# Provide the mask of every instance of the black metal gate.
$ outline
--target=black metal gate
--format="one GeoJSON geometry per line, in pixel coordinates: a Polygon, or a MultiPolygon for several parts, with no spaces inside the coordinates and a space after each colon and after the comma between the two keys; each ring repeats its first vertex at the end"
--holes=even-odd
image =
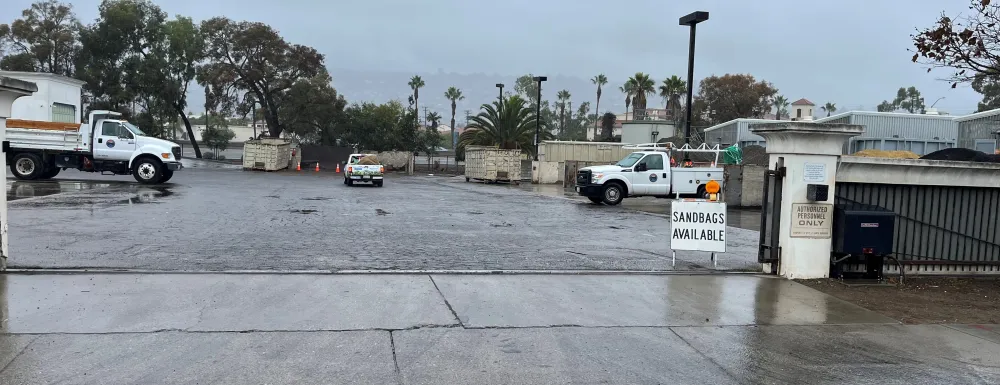
{"type": "Polygon", "coordinates": [[[774,169],[766,171],[763,187],[763,194],[758,261],[771,264],[771,273],[776,274],[780,258],[779,235],[782,195],[782,183],[785,176],[784,158],[779,158],[774,169]]]}

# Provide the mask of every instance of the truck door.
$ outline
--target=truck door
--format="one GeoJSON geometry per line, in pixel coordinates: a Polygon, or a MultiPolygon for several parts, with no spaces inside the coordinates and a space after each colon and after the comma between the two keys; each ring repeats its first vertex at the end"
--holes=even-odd
{"type": "Polygon", "coordinates": [[[637,194],[648,195],[666,195],[669,190],[669,171],[664,165],[663,155],[659,154],[649,154],[637,163],[632,181],[637,194]]]}
{"type": "Polygon", "coordinates": [[[94,147],[93,151],[95,159],[126,161],[130,160],[132,154],[136,148],[136,143],[135,136],[125,127],[117,121],[102,121],[99,132],[95,134],[94,147]]]}

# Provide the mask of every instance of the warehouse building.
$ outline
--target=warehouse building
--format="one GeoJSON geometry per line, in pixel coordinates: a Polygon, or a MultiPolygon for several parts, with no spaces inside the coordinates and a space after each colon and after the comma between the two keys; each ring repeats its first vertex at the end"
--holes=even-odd
{"type": "MultiPolygon", "coordinates": [[[[956,147],[973,149],[993,154],[997,149],[1000,126],[1000,109],[963,116],[941,115],[931,108],[926,114],[859,111],[851,111],[814,120],[807,116],[801,121],[813,121],[819,123],[836,123],[861,125],[865,127],[864,134],[850,139],[844,146],[844,153],[849,154],[866,149],[895,150],[906,150],[922,155],[943,149],[956,147]]],[[[779,122],[775,120],[759,119],[736,119],[705,129],[705,141],[726,145],[737,144],[743,147],[750,145],[764,145],[764,139],[749,130],[754,124],[779,122]]]]}
{"type": "Polygon", "coordinates": [[[973,149],[987,153],[998,153],[998,140],[1000,140],[1000,109],[996,109],[955,118],[958,126],[958,147],[973,149]]]}

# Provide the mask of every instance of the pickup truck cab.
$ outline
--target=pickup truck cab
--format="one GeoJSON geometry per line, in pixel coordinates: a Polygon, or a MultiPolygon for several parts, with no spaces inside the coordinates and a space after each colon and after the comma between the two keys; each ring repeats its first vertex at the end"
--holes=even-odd
{"type": "Polygon", "coordinates": [[[349,186],[359,182],[370,183],[377,187],[382,187],[384,182],[384,166],[380,164],[361,164],[361,159],[372,154],[351,154],[344,170],[344,183],[349,186]]]}
{"type": "Polygon", "coordinates": [[[173,142],[147,136],[139,127],[122,119],[120,113],[109,111],[98,110],[91,112],[89,123],[65,123],[11,119],[7,120],[5,151],[10,170],[16,178],[25,180],[48,179],[54,177],[62,170],[71,168],[87,172],[95,172],[119,175],[132,175],[141,184],[156,184],[168,181],[174,172],[183,168],[180,162],[181,147],[173,142]]]}
{"type": "Polygon", "coordinates": [[[612,205],[620,204],[623,199],[628,197],[651,196],[663,198],[695,195],[700,198],[707,197],[706,184],[712,180],[723,184],[723,169],[717,166],[719,148],[703,145],[697,148],[685,147],[676,150],[663,144],[646,145],[624,146],[636,150],[614,165],[585,167],[579,170],[576,176],[576,190],[579,195],[586,196],[594,203],[612,205]],[[675,167],[672,155],[675,150],[679,152],[716,152],[716,161],[709,167],[693,167],[692,163],[684,167],[675,167]]]}

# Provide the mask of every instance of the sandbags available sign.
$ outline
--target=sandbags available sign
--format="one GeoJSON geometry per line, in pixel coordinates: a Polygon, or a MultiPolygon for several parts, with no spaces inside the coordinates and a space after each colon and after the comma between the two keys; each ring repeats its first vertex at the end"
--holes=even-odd
{"type": "Polygon", "coordinates": [[[671,203],[671,250],[682,250],[714,252],[724,253],[726,249],[726,225],[727,221],[726,204],[720,202],[690,201],[676,200],[671,203]]]}

